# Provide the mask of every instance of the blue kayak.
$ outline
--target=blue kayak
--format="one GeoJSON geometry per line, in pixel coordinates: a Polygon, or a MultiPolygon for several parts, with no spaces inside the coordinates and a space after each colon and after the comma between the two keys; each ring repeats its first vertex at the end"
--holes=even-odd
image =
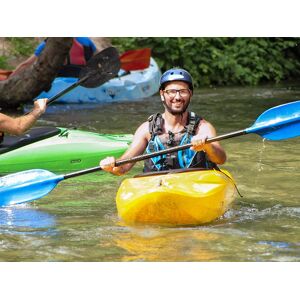
{"type": "MultiPolygon", "coordinates": [[[[95,88],[87,88],[80,86],[69,92],[57,100],[57,102],[64,103],[99,103],[131,100],[135,100],[149,97],[158,92],[161,72],[157,64],[153,58],[151,58],[149,67],[145,69],[126,73],[121,69],[117,77],[112,79],[100,86],[95,88]]],[[[48,92],[43,92],[36,98],[49,98],[54,96],[78,80],[78,78],[66,77],[58,77],[53,82],[51,88],[48,92]]]]}

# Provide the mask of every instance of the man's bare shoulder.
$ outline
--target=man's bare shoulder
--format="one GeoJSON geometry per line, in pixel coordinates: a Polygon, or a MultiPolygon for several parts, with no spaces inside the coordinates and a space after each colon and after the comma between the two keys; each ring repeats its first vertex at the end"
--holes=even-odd
{"type": "Polygon", "coordinates": [[[149,139],[150,135],[149,131],[149,127],[148,122],[144,122],[138,127],[134,135],[132,143],[132,147],[135,147],[136,144],[140,145],[142,144],[146,145],[146,144],[149,139]]]}
{"type": "Polygon", "coordinates": [[[209,136],[214,136],[216,135],[216,131],[214,127],[211,123],[204,119],[203,119],[199,122],[198,127],[196,133],[198,134],[200,132],[204,134],[205,133],[209,136]]]}
{"type": "Polygon", "coordinates": [[[136,132],[137,134],[137,132],[147,134],[145,133],[149,133],[149,122],[147,121],[143,123],[138,127],[138,128],[136,132]]]}

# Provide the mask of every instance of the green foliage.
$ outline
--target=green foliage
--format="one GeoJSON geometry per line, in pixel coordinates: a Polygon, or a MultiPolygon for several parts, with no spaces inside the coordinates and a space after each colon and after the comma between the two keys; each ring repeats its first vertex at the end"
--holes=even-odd
{"type": "Polygon", "coordinates": [[[152,48],[152,54],[163,71],[175,66],[185,68],[192,74],[196,86],[223,85],[255,85],[266,82],[278,82],[290,79],[298,79],[300,76],[300,38],[215,38],[147,37],[131,37],[126,38],[113,38],[112,43],[118,47],[121,52],[131,49],[146,47],[152,48]]]}
{"type": "Polygon", "coordinates": [[[37,45],[37,41],[34,41],[36,40],[32,38],[18,37],[13,37],[9,38],[5,38],[9,41],[12,46],[12,50],[14,55],[19,56],[30,56],[34,52],[35,48],[37,45]]]}
{"type": "Polygon", "coordinates": [[[10,67],[10,66],[7,61],[7,57],[5,56],[0,56],[0,69],[9,69],[10,67]]]}

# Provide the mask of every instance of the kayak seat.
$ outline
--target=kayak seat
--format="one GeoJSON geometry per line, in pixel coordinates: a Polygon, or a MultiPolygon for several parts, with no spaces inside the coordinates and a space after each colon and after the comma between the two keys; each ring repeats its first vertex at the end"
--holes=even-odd
{"type": "Polygon", "coordinates": [[[36,127],[31,129],[24,134],[20,136],[4,135],[4,139],[0,145],[0,154],[2,154],[32,143],[51,137],[56,135],[60,133],[61,131],[59,128],[55,127],[36,127]]]}

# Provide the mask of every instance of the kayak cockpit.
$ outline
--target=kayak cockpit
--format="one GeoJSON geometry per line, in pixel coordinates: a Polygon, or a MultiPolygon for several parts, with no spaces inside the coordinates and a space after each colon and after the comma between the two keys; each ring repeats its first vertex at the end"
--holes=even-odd
{"type": "Polygon", "coordinates": [[[44,139],[54,136],[60,133],[61,129],[51,126],[53,127],[36,127],[31,129],[23,135],[19,136],[5,135],[1,144],[0,145],[0,154],[5,153],[24,146],[44,139]]]}

